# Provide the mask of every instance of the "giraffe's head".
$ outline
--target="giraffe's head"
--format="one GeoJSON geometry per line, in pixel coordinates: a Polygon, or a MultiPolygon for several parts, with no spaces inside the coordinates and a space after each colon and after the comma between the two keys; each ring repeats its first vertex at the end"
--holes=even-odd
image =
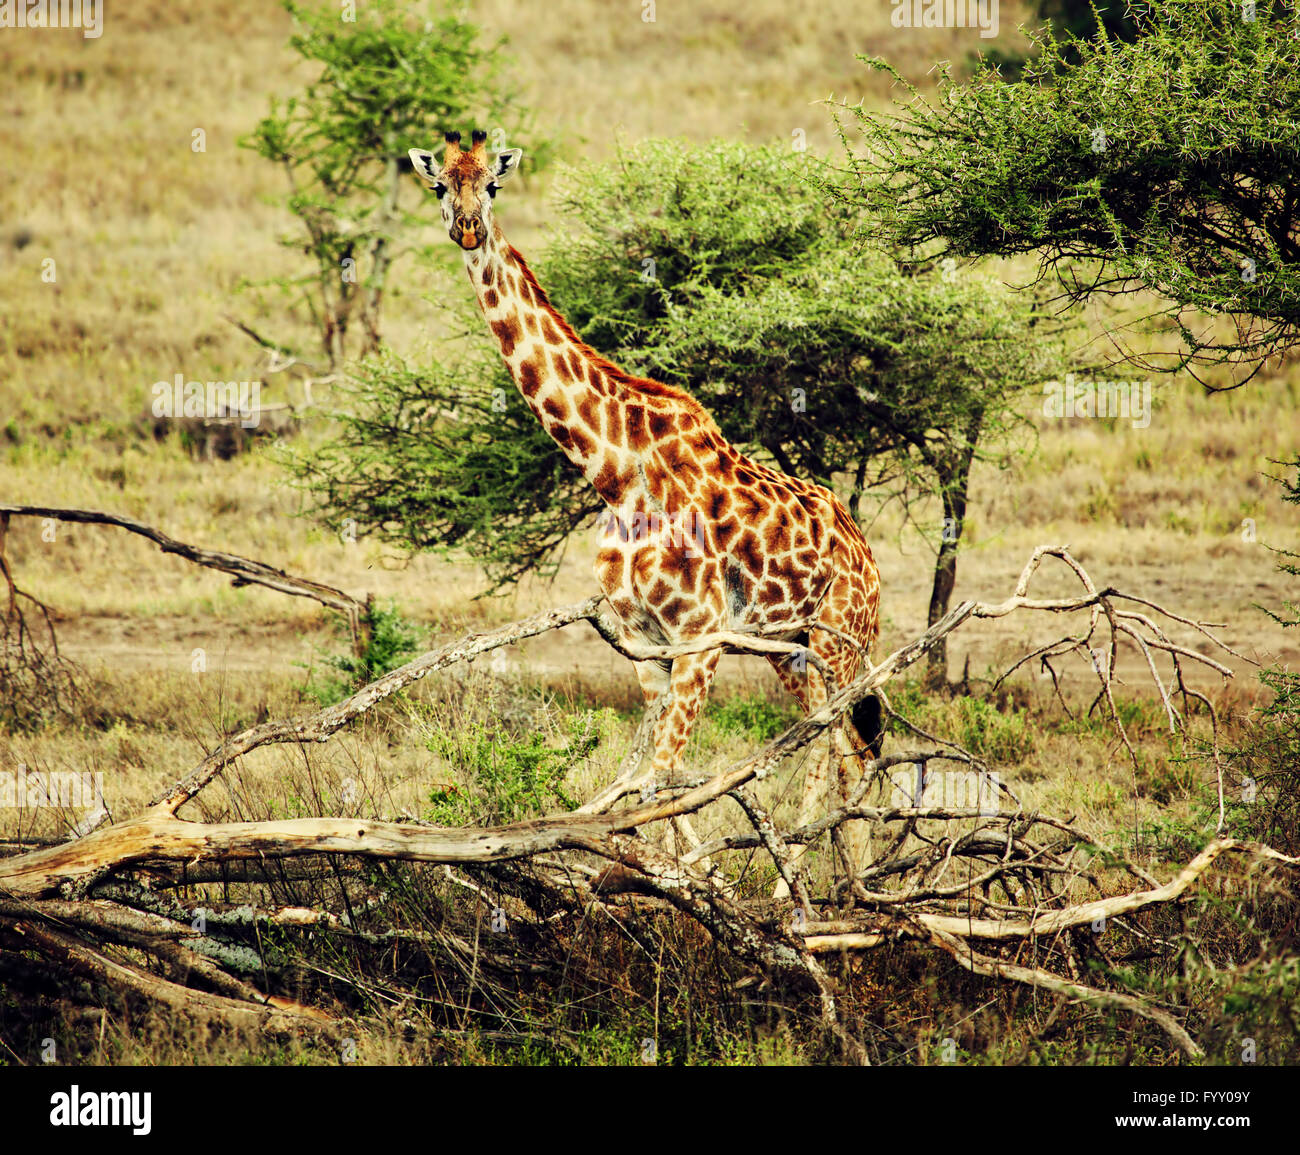
{"type": "Polygon", "coordinates": [[[446,133],[447,145],[441,165],[430,151],[411,149],[409,155],[417,175],[439,200],[442,214],[452,240],[469,252],[482,247],[491,238],[491,205],[496,192],[518,167],[523,151],[515,147],[490,155],[486,148],[486,132],[475,130],[472,135],[472,148],[468,152],[461,149],[459,132],[446,133]]]}

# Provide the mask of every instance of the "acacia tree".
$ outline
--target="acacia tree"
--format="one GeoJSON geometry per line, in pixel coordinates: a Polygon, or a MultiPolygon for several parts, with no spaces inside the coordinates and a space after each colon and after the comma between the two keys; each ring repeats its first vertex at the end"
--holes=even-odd
{"type": "MultiPolygon", "coordinates": [[[[1153,0],[1130,11],[1139,34],[1130,43],[1105,37],[1057,41],[1047,30],[1032,34],[1036,50],[1019,82],[1007,83],[989,66],[961,86],[945,71],[934,103],[918,94],[883,115],[861,106],[849,110],[848,171],[835,190],[844,203],[867,210],[869,236],[925,255],[1037,254],[1070,300],[1148,288],[1168,302],[1160,311],[1177,329],[1180,347],[1150,367],[1175,370],[1215,364],[1232,366],[1238,385],[1300,339],[1300,140],[1295,129],[1295,110],[1300,104],[1300,40],[1296,36],[1296,0],[1225,5],[1153,0]]],[[[884,60],[863,58],[870,66],[894,72],[884,60]]]]}
{"type": "MultiPolygon", "coordinates": [[[[1061,44],[1062,52],[1067,59],[1077,59],[1077,50],[1072,41],[1100,36],[1112,39],[1133,40],[1140,32],[1134,13],[1132,0],[1038,0],[1034,6],[1037,15],[1045,22],[1045,31],[1061,44]]],[[[983,62],[993,65],[1007,78],[1018,79],[1022,76],[1028,52],[993,48],[983,55],[983,62]]]]}
{"type": "MultiPolygon", "coordinates": [[[[929,623],[946,612],[954,584],[971,466],[978,456],[1006,464],[1021,422],[1015,402],[1019,391],[1048,375],[1055,346],[1025,300],[979,277],[943,267],[917,273],[855,245],[856,214],[832,210],[784,150],[725,142],[698,147],[658,140],[627,149],[612,163],[573,170],[559,186],[557,225],[539,269],[552,300],[585,340],[629,369],[686,387],[710,409],[729,439],[784,471],[840,489],[855,516],[865,520],[891,499],[918,511],[938,553],[929,623]]],[[[409,546],[466,549],[499,585],[554,560],[570,532],[595,517],[601,502],[523,404],[476,320],[468,322],[474,354],[416,372],[390,358],[372,364],[334,443],[293,466],[329,524],[351,518],[389,541],[409,546]]],[[[941,645],[933,668],[947,669],[941,645]]]]}
{"type": "MultiPolygon", "coordinates": [[[[411,186],[408,149],[462,123],[497,125],[521,121],[515,97],[501,79],[501,44],[484,44],[478,27],[447,9],[399,7],[397,0],[368,0],[350,21],[335,8],[312,8],[283,0],[296,26],[289,46],[318,72],[301,94],[277,102],[241,144],[283,168],[288,188],[284,203],[300,227],[282,243],[307,257],[308,271],[267,281],[308,317],[331,371],[350,357],[372,354],[381,344],[380,312],[394,262],[407,251],[411,231],[436,219],[432,200],[411,186]],[[401,204],[404,190],[412,207],[401,204]]],[[[276,341],[275,346],[290,350],[293,344],[276,341]]]]}

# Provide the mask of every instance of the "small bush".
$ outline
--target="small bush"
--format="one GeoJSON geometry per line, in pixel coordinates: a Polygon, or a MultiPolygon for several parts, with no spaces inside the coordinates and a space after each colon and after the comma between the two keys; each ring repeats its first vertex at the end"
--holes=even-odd
{"type": "Polygon", "coordinates": [[[400,613],[392,599],[382,603],[377,601],[369,603],[362,620],[368,635],[368,641],[361,655],[345,654],[324,657],[324,664],[338,674],[319,680],[309,680],[304,692],[324,706],[335,704],[362,686],[398,668],[420,651],[424,636],[423,629],[400,613]]]}
{"type": "Polygon", "coordinates": [[[554,811],[557,805],[570,811],[579,804],[564,791],[564,780],[573,767],[591,754],[600,743],[596,713],[588,712],[567,720],[568,740],[558,748],[548,744],[545,734],[536,731],[513,739],[476,722],[456,732],[436,732],[428,741],[429,750],[447,760],[457,772],[460,781],[437,787],[430,794],[429,820],[443,826],[500,825],[554,811]]]}
{"type": "Polygon", "coordinates": [[[738,734],[745,735],[760,743],[765,743],[795,723],[802,715],[794,705],[774,703],[763,697],[755,696],[737,696],[723,701],[709,711],[712,720],[722,734],[738,734]]]}
{"type": "Polygon", "coordinates": [[[1034,749],[1034,738],[1027,725],[1025,712],[1014,710],[1003,713],[983,698],[965,697],[954,702],[956,711],[957,741],[973,754],[997,762],[1012,762],[1027,756],[1034,749]]]}

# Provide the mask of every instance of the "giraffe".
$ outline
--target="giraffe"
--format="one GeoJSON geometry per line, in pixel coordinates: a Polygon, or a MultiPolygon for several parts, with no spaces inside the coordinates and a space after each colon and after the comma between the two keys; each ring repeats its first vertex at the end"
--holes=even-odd
{"type": "MultiPolygon", "coordinates": [[[[498,189],[518,170],[523,151],[513,148],[489,154],[484,131],[473,132],[471,150],[461,150],[459,133],[449,132],[441,165],[431,151],[411,149],[414,172],[438,199],[450,237],[460,248],[482,312],[525,401],[568,459],[583,473],[610,511],[594,572],[625,642],[667,646],[723,630],[756,631],[798,644],[825,662],[840,688],[856,676],[878,634],[879,574],[869,546],[848,511],[830,490],[783,474],[747,457],[730,444],[703,406],[683,390],[626,373],[581,341],[550,301],[519,252],[509,244],[492,210],[498,189]]],[[[648,706],[668,694],[654,729],[650,783],[662,785],[675,782],[689,736],[721,658],[717,649],[664,662],[636,662],[637,675],[648,706]]],[[[878,757],[881,738],[879,701],[872,695],[858,704],[843,728],[835,727],[806,775],[799,824],[814,818],[835,757],[840,797],[846,799],[864,771],[860,752],[869,746],[878,757]]],[[[811,663],[776,654],[767,660],[806,712],[826,702],[826,685],[811,663]]],[[[782,879],[776,897],[789,894],[782,879]]]]}

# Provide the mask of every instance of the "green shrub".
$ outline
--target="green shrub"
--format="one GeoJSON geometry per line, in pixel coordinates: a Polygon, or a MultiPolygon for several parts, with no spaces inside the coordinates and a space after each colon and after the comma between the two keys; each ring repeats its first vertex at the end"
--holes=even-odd
{"type": "Polygon", "coordinates": [[[565,792],[564,781],[569,772],[596,749],[600,739],[597,714],[589,711],[567,720],[568,741],[557,747],[548,744],[545,734],[535,731],[520,737],[509,737],[478,722],[454,732],[437,732],[428,740],[428,749],[448,761],[457,773],[459,781],[434,788],[430,795],[429,820],[443,826],[500,825],[553,811],[557,805],[568,811],[579,805],[565,792]]]}
{"type": "Polygon", "coordinates": [[[304,691],[324,707],[339,702],[364,685],[403,665],[409,658],[420,652],[425,630],[399,613],[394,600],[369,602],[361,621],[368,635],[367,643],[360,657],[350,653],[326,656],[323,663],[336,674],[319,680],[310,679],[304,691]]]}
{"type": "Polygon", "coordinates": [[[1034,749],[1034,740],[1023,711],[1014,709],[1004,713],[982,698],[964,697],[955,701],[957,731],[956,740],[971,753],[995,762],[1014,762],[1026,756],[1034,749]]]}
{"type": "Polygon", "coordinates": [[[725,700],[709,708],[708,715],[722,734],[740,734],[748,736],[760,743],[765,743],[798,721],[802,714],[795,704],[774,703],[761,696],[737,696],[725,700]]]}

